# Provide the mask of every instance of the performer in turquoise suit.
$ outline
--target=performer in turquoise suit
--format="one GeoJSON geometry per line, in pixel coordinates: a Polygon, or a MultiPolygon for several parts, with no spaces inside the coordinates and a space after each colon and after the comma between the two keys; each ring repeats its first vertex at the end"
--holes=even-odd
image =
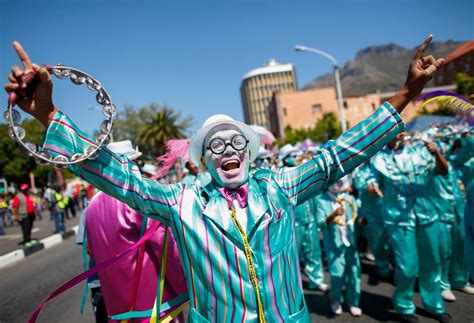
{"type": "Polygon", "coordinates": [[[396,311],[401,314],[404,321],[411,322],[417,321],[413,299],[413,294],[415,281],[418,276],[422,301],[425,309],[438,316],[441,322],[449,321],[450,317],[445,312],[443,301],[441,295],[441,271],[438,216],[433,201],[435,195],[432,181],[435,174],[446,176],[448,172],[448,164],[433,141],[426,146],[422,145],[409,146],[405,144],[405,134],[402,133],[372,159],[373,179],[383,193],[384,219],[394,253],[396,266],[395,275],[395,282],[396,286],[393,296],[393,302],[396,311]]]}
{"type": "MultiPolygon", "coordinates": [[[[417,97],[443,61],[423,54],[432,39],[431,35],[418,50],[410,66],[406,82],[402,89],[364,120],[335,140],[328,141],[310,161],[288,171],[274,172],[262,169],[249,176],[249,166],[258,153],[259,137],[250,127],[227,116],[218,115],[208,118],[202,127],[192,136],[189,151],[190,160],[198,166],[207,168],[213,181],[205,187],[177,183],[168,185],[160,184],[142,177],[136,165],[123,156],[114,154],[105,147],[101,147],[97,158],[69,168],[105,192],[147,215],[169,225],[177,242],[188,285],[190,301],[189,320],[193,322],[217,321],[222,322],[258,321],[279,322],[310,322],[302,288],[295,242],[293,207],[319,194],[330,184],[348,173],[375,153],[405,128],[399,114],[410,101],[417,97]]],[[[14,46],[25,68],[13,67],[5,88],[7,92],[16,91],[20,96],[19,106],[37,119],[48,129],[43,147],[54,156],[81,153],[89,146],[96,145],[90,137],[78,129],[67,116],[56,108],[52,101],[52,81],[46,69],[33,65],[20,44],[15,42],[14,46]],[[22,76],[31,69],[39,74],[39,82],[33,90],[26,92],[22,76]]]]}
{"type": "Polygon", "coordinates": [[[354,226],[354,217],[357,211],[356,201],[354,197],[347,193],[340,193],[340,189],[335,188],[339,185],[333,185],[325,192],[317,198],[317,216],[320,228],[323,228],[324,246],[328,261],[328,266],[331,282],[330,296],[331,300],[331,309],[335,315],[340,315],[342,312],[341,304],[345,302],[348,306],[351,314],[354,316],[360,316],[363,312],[359,307],[360,291],[360,279],[361,269],[354,226]],[[339,202],[338,203],[338,199],[343,199],[339,202]]]}
{"type": "Polygon", "coordinates": [[[468,270],[472,277],[474,274],[474,252],[472,252],[474,249],[474,182],[470,182],[472,183],[467,187],[466,192],[466,200],[465,213],[465,232],[466,236],[465,241],[465,254],[468,270]]]}
{"type": "MultiPolygon", "coordinates": [[[[300,264],[303,264],[303,269],[309,279],[308,289],[318,289],[325,292],[329,286],[325,283],[321,255],[322,257],[321,246],[318,231],[318,226],[316,216],[316,198],[312,198],[305,202],[296,206],[294,210],[295,222],[295,230],[297,250],[300,264]]],[[[298,150],[289,145],[285,145],[279,152],[279,158],[283,163],[282,170],[288,170],[293,167],[297,167],[297,156],[298,150]]]]}
{"type": "MultiPolygon", "coordinates": [[[[449,162],[449,171],[448,175],[438,175],[434,177],[435,193],[433,201],[439,216],[440,235],[441,277],[442,296],[445,301],[455,301],[456,297],[452,292],[451,288],[457,289],[470,294],[474,294],[474,288],[468,285],[468,273],[464,255],[465,241],[464,218],[464,209],[465,203],[460,186],[458,174],[449,162]]],[[[456,156],[452,154],[451,145],[440,140],[436,142],[450,161],[456,156]]]]}
{"type": "Polygon", "coordinates": [[[464,220],[465,230],[465,258],[471,278],[474,276],[474,195],[474,137],[472,133],[465,134],[460,140],[460,145],[459,150],[454,153],[451,159],[454,167],[457,169],[465,188],[466,198],[465,216],[464,220]]]}
{"type": "Polygon", "coordinates": [[[389,248],[387,232],[384,225],[383,216],[383,208],[380,190],[369,181],[369,178],[373,177],[371,168],[369,163],[366,163],[359,167],[353,179],[353,184],[358,192],[358,198],[360,199],[361,203],[359,210],[360,217],[364,217],[367,224],[367,237],[371,250],[374,255],[377,274],[382,278],[386,278],[390,276],[392,271],[391,271],[389,263],[389,248]]]}

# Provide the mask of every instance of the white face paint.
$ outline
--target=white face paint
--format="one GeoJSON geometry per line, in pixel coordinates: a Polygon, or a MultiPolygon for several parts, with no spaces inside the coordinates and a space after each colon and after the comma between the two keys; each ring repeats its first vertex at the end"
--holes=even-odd
{"type": "Polygon", "coordinates": [[[236,150],[229,144],[234,136],[239,134],[244,135],[237,127],[230,125],[221,125],[215,127],[209,132],[204,141],[204,159],[209,172],[214,182],[219,186],[232,188],[236,188],[247,182],[249,173],[249,160],[248,147],[240,151],[236,150]],[[207,148],[212,140],[216,138],[221,138],[226,144],[226,148],[222,154],[216,154],[207,148]]]}

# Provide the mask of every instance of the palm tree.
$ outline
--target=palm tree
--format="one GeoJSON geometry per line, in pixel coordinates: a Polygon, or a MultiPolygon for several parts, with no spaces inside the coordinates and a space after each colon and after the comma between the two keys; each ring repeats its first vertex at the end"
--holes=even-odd
{"type": "Polygon", "coordinates": [[[182,118],[181,113],[175,111],[168,107],[162,107],[142,124],[140,126],[137,132],[136,142],[148,158],[152,158],[166,153],[165,145],[168,140],[173,139],[181,139],[186,137],[185,132],[192,122],[192,117],[182,118]]]}

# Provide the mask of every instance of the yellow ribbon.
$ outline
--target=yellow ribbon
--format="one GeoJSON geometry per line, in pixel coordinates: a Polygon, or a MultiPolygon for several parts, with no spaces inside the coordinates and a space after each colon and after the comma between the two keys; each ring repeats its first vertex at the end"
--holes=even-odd
{"type": "MultiPolygon", "coordinates": [[[[166,227],[164,240],[165,244],[163,248],[162,262],[161,266],[160,277],[160,290],[159,301],[161,305],[161,303],[163,294],[164,284],[165,274],[167,262],[168,244],[168,227],[166,227]]],[[[164,317],[160,320],[160,319],[157,320],[157,303],[158,299],[156,297],[155,300],[153,307],[152,314],[150,319],[150,323],[165,322],[163,321],[164,317]]],[[[176,315],[180,313],[182,311],[178,311],[176,315]]],[[[175,310],[169,314],[176,312],[176,310],[175,310]]],[[[178,309],[182,307],[181,305],[178,309]]],[[[158,312],[158,316],[159,318],[159,313],[158,312]]]]}
{"type": "Polygon", "coordinates": [[[235,207],[231,207],[231,217],[238,230],[241,237],[243,241],[246,257],[248,264],[248,268],[250,275],[251,281],[255,291],[257,301],[259,321],[260,323],[264,323],[265,321],[263,307],[258,286],[258,281],[252,257],[251,249],[247,239],[246,233],[245,232],[238,221],[236,215],[235,207]]]}

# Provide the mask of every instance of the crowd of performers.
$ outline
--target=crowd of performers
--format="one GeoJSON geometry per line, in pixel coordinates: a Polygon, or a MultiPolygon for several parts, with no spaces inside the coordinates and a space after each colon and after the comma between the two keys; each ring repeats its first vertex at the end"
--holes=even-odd
{"type": "MultiPolygon", "coordinates": [[[[375,264],[376,271],[374,279],[394,282],[393,304],[398,313],[410,315],[415,312],[413,297],[416,277],[419,281],[420,293],[424,308],[432,314],[444,313],[443,301],[456,301],[452,288],[473,295],[474,288],[469,285],[469,274],[474,268],[474,258],[465,247],[474,242],[472,223],[472,203],[466,207],[469,184],[474,173],[474,139],[472,130],[465,126],[445,124],[421,132],[401,133],[368,161],[331,185],[319,195],[295,207],[294,212],[295,238],[301,271],[308,279],[307,289],[327,292],[330,299],[330,310],[335,315],[341,315],[344,303],[351,315],[357,317],[363,314],[359,305],[361,292],[361,251],[360,242],[361,238],[368,242],[368,256],[375,264]],[[326,258],[329,281],[324,280],[323,253],[326,258]]],[[[158,221],[146,217],[114,198],[100,192],[92,200],[83,214],[89,253],[93,262],[102,262],[132,245],[155,223],[159,226],[153,237],[147,241],[142,253],[132,253],[112,266],[101,271],[97,277],[89,282],[97,321],[106,323],[108,314],[117,318],[132,317],[140,311],[147,311],[153,307],[157,291],[166,227],[158,221]]],[[[261,146],[257,156],[251,167],[251,173],[267,169],[277,172],[284,172],[311,159],[319,150],[319,146],[285,145],[281,149],[270,151],[261,146]]],[[[164,302],[179,298],[184,310],[187,291],[185,277],[179,257],[178,247],[170,231],[163,297],[164,302]]],[[[169,184],[177,180],[187,185],[207,186],[212,181],[209,173],[200,169],[186,158],[181,165],[177,163],[174,170],[183,176],[168,175],[158,179],[156,166],[145,164],[141,169],[142,175],[169,184]]],[[[130,141],[112,143],[107,147],[115,153],[124,154],[131,160],[135,160],[141,155],[132,146],[130,141]]],[[[184,320],[185,314],[173,316],[176,321],[184,320]]],[[[82,242],[84,234],[78,233],[78,241],[82,242]]],[[[149,321],[148,315],[141,320],[149,321]]]]}
{"type": "MultiPolygon", "coordinates": [[[[409,67],[405,85],[368,117],[334,140],[330,140],[299,165],[291,154],[281,158],[282,168],[250,168],[259,156],[260,139],[251,127],[226,115],[211,115],[192,136],[187,151],[190,162],[210,175],[210,182],[202,176],[191,184],[178,182],[163,184],[143,176],[136,164],[124,155],[102,146],[96,158],[68,168],[108,195],[121,201],[119,206],[98,205],[89,211],[106,214],[109,220],[144,231],[143,236],[127,250],[140,246],[134,257],[145,260],[145,253],[160,266],[155,267],[156,281],[134,274],[125,297],[125,314],[113,317],[118,320],[147,316],[153,320],[182,319],[175,314],[187,306],[187,319],[192,322],[224,321],[309,322],[310,318],[303,291],[299,261],[305,261],[304,269],[315,288],[325,289],[330,284],[331,307],[336,314],[341,312],[341,305],[346,302],[353,316],[360,315],[360,261],[355,246],[357,223],[362,216],[375,227],[378,222],[381,234],[371,236],[380,274],[387,275],[393,265],[395,272],[394,306],[403,321],[417,321],[412,298],[415,279],[419,277],[421,295],[425,309],[435,315],[439,322],[450,322],[450,316],[445,310],[442,298],[442,288],[458,287],[470,292],[466,270],[455,275],[448,270],[457,266],[452,254],[461,252],[457,249],[462,210],[456,209],[464,198],[457,189],[458,159],[472,158],[472,138],[468,134],[461,144],[404,144],[405,125],[400,115],[409,102],[416,98],[444,61],[424,53],[433,37],[429,36],[417,51],[409,67]],[[308,244],[318,242],[317,231],[322,232],[331,281],[321,281],[321,259],[313,260],[308,244]],[[139,308],[138,296],[147,285],[156,288],[154,304],[148,304],[148,310],[139,308]],[[164,241],[149,254],[145,241],[157,232],[163,226],[164,241]],[[118,215],[128,213],[123,204],[139,212],[141,223],[118,215]],[[170,281],[180,275],[186,283],[187,293],[181,293],[183,285],[175,285],[170,281]],[[351,175],[361,203],[359,211],[356,197],[350,193],[351,181],[351,175]],[[171,269],[168,265],[174,255],[178,255],[181,265],[171,269]],[[365,216],[363,209],[372,209],[373,213],[365,216]],[[451,151],[453,155],[452,166],[448,161],[451,151]],[[439,181],[435,190],[431,181],[439,181]],[[380,212],[373,211],[381,203],[380,212]],[[158,221],[148,224],[148,218],[158,221]],[[354,174],[357,167],[366,164],[354,174]],[[445,268],[448,259],[452,262],[445,268]]],[[[4,89],[19,95],[18,106],[42,123],[47,129],[42,148],[54,157],[81,154],[95,141],[78,128],[67,115],[53,105],[51,77],[46,69],[33,64],[20,44],[15,42],[14,47],[25,69],[13,66],[4,89]],[[38,74],[36,88],[28,89],[23,76],[31,70],[38,74]]],[[[466,243],[472,243],[472,181],[469,177],[472,167],[467,160],[462,164],[467,204],[465,221],[467,225],[466,243]]],[[[109,233],[107,220],[104,228],[96,227],[106,244],[119,236],[124,246],[134,239],[126,230],[116,229],[109,233]]],[[[100,248],[88,233],[91,256],[100,257],[101,253],[90,248],[100,248]]],[[[118,287],[126,277],[109,280],[108,287],[118,287]]],[[[96,226],[87,224],[90,213],[85,211],[86,232],[96,226]]],[[[146,270],[137,261],[133,273],[146,270]]],[[[109,297],[104,289],[106,306],[118,293],[109,297]]],[[[103,269],[108,261],[95,264],[95,270],[103,269]]],[[[44,304],[43,302],[32,315],[32,323],[44,304]]],[[[129,255],[123,251],[112,259],[129,255]]]]}
{"type": "MultiPolygon", "coordinates": [[[[474,271],[474,258],[470,248],[473,241],[472,218],[474,214],[472,207],[472,177],[474,173],[474,138],[468,127],[446,125],[415,133],[401,133],[367,162],[329,187],[325,192],[295,208],[296,238],[300,263],[310,282],[308,288],[326,290],[321,259],[321,248],[318,231],[322,233],[330,278],[331,311],[336,315],[342,312],[341,304],[345,302],[352,315],[359,316],[362,312],[359,306],[361,269],[357,244],[358,236],[363,235],[367,238],[379,278],[386,279],[394,275],[395,290],[393,296],[393,303],[397,313],[412,314],[416,311],[413,299],[415,281],[418,276],[421,297],[425,309],[432,314],[444,312],[443,301],[456,301],[451,289],[456,289],[474,295],[474,288],[468,284],[469,273],[474,271]]],[[[312,156],[315,149],[304,152],[288,145],[281,149],[276,161],[268,151],[262,150],[256,161],[256,167],[275,167],[280,163],[283,168],[296,166],[312,156]]]]}

